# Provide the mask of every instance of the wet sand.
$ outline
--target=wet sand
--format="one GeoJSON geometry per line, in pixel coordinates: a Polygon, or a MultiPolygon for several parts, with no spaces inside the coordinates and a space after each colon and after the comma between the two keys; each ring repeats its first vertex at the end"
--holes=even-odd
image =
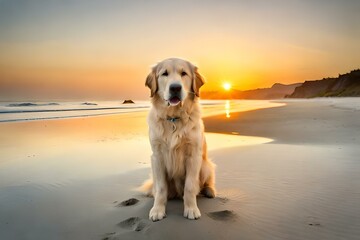
{"type": "Polygon", "coordinates": [[[142,113],[84,118],[0,124],[0,147],[2,157],[0,161],[0,239],[199,239],[357,239],[360,234],[360,164],[359,159],[360,111],[352,107],[350,98],[350,105],[337,104],[337,100],[326,100],[291,101],[269,108],[237,113],[231,112],[231,103],[218,112],[219,116],[209,116],[205,110],[205,123],[207,132],[224,133],[228,135],[207,134],[210,150],[209,155],[217,165],[217,181],[218,197],[214,199],[198,198],[199,207],[202,213],[201,219],[195,221],[187,220],[182,216],[183,204],[181,200],[173,200],[168,203],[166,219],[153,223],[147,219],[153,200],[132,190],[148,177],[150,151],[147,140],[147,128],[144,122],[146,113],[142,113]],[[122,206],[120,202],[133,198],[140,200],[133,205],[122,206]],[[254,138],[243,137],[239,135],[258,136],[254,138]]]}
{"type": "MultiPolygon", "coordinates": [[[[359,159],[360,151],[360,122],[359,99],[325,99],[281,101],[286,102],[286,106],[232,114],[230,118],[225,119],[218,116],[205,119],[206,131],[227,133],[236,132],[242,135],[257,136],[272,138],[274,142],[240,149],[231,149],[215,153],[215,157],[218,168],[218,184],[241,191],[243,199],[229,194],[228,198],[235,202],[232,209],[241,217],[242,223],[237,225],[238,235],[242,228],[252,233],[246,236],[242,235],[241,239],[357,239],[360,235],[360,209],[358,205],[360,201],[360,163],[359,159]]],[[[230,239],[236,239],[234,234],[230,239]]]]}

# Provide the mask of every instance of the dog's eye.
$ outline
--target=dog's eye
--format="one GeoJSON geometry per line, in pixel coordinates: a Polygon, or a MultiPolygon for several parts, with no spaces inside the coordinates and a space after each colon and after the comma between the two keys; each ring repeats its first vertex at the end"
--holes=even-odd
{"type": "Polygon", "coordinates": [[[182,71],[181,76],[186,76],[188,74],[184,71],[182,71]]]}
{"type": "Polygon", "coordinates": [[[162,72],[162,76],[168,76],[168,72],[166,70],[163,74],[162,72]]]}

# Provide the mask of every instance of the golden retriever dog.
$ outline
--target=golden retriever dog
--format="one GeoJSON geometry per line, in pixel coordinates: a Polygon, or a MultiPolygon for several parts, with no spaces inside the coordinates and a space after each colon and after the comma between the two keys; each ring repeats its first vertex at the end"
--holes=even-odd
{"type": "Polygon", "coordinates": [[[201,214],[197,204],[197,196],[200,192],[207,197],[211,198],[215,197],[215,180],[214,165],[207,157],[207,148],[204,133],[204,126],[201,117],[199,98],[199,89],[204,83],[204,79],[198,72],[197,67],[187,61],[176,58],[170,58],[158,63],[147,77],[145,85],[150,88],[152,106],[148,116],[149,133],[149,137],[153,154],[151,158],[152,175],[152,179],[145,182],[141,189],[148,194],[154,196],[154,203],[148,217],[153,221],[157,221],[163,219],[166,215],[166,204],[168,199],[179,197],[183,197],[184,201],[184,217],[191,219],[196,219],[200,218],[201,214]]]}

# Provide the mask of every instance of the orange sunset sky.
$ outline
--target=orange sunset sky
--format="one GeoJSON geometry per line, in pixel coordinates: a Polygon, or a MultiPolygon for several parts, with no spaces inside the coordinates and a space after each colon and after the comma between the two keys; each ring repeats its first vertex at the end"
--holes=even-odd
{"type": "Polygon", "coordinates": [[[219,88],[225,82],[231,82],[234,88],[242,90],[255,88],[270,87],[274,82],[291,83],[337,75],[360,67],[360,0],[311,0],[197,1],[164,1],[66,0],[62,1],[48,0],[0,0],[0,100],[48,100],[59,99],[68,100],[83,99],[90,100],[147,99],[150,93],[144,86],[144,82],[151,65],[164,58],[171,57],[179,57],[187,59],[199,66],[200,72],[207,78],[207,83],[202,90],[213,90],[219,88]]]}

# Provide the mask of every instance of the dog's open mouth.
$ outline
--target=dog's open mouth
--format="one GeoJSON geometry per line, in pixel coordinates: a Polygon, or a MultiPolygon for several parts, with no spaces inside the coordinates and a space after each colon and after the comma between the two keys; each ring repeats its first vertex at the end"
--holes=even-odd
{"type": "Polygon", "coordinates": [[[175,97],[171,97],[169,100],[170,105],[173,105],[174,106],[180,103],[181,100],[180,99],[178,96],[173,96],[175,97]]]}

